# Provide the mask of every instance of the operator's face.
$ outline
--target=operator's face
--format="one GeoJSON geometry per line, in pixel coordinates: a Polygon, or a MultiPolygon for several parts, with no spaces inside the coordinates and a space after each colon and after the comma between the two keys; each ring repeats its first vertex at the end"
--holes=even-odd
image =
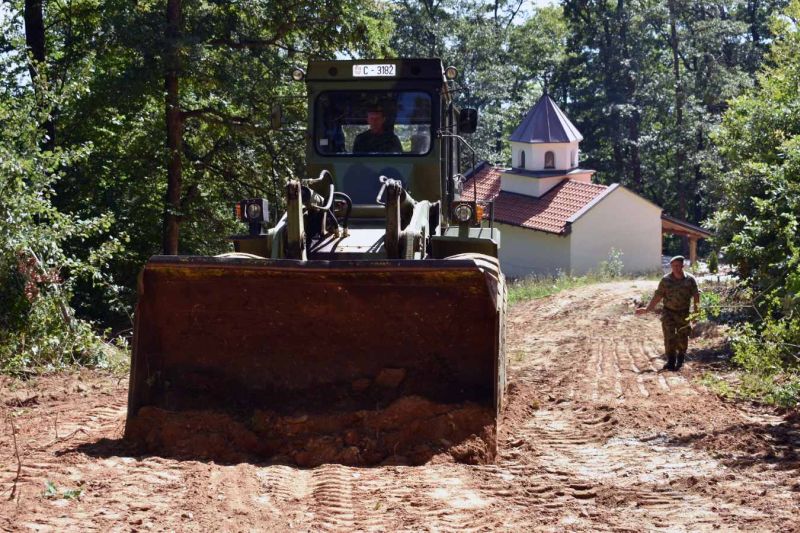
{"type": "Polygon", "coordinates": [[[369,111],[367,114],[367,122],[369,126],[370,131],[377,134],[382,133],[386,119],[382,111],[369,111]]]}
{"type": "Polygon", "coordinates": [[[674,276],[679,278],[683,276],[684,262],[679,260],[675,260],[670,263],[672,273],[674,276]]]}

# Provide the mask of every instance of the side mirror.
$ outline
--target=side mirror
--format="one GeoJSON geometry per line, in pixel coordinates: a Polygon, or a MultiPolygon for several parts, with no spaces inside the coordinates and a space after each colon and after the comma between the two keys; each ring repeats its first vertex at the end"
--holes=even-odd
{"type": "Polygon", "coordinates": [[[459,133],[471,134],[476,131],[478,119],[478,113],[477,109],[469,108],[460,109],[458,124],[459,133]]]}
{"type": "Polygon", "coordinates": [[[271,112],[271,128],[274,130],[280,130],[282,126],[283,119],[282,114],[282,110],[281,105],[277,103],[273,104],[271,112]]]}

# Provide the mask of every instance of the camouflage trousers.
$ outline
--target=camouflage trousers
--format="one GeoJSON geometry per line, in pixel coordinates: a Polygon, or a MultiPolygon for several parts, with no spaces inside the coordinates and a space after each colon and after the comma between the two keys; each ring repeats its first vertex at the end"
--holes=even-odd
{"type": "Polygon", "coordinates": [[[688,347],[688,339],[691,331],[691,327],[688,321],[689,312],[675,311],[664,309],[661,318],[664,337],[665,349],[667,356],[681,354],[685,353],[688,347]]]}

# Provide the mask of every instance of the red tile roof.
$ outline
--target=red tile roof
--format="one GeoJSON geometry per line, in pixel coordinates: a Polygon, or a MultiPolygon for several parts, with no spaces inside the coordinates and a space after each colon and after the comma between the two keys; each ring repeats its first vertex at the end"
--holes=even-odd
{"type": "Polygon", "coordinates": [[[488,202],[494,199],[494,217],[496,221],[525,228],[557,234],[565,234],[568,230],[568,222],[572,216],[591,203],[607,190],[607,186],[566,179],[539,198],[513,193],[500,191],[501,171],[495,167],[484,165],[475,175],[464,183],[462,198],[471,201],[475,196],[473,192],[473,183],[477,193],[477,202],[488,202]]]}
{"type": "Polygon", "coordinates": [[[498,195],[500,191],[501,175],[501,170],[485,163],[481,166],[479,166],[477,171],[474,175],[469,177],[464,183],[461,196],[463,200],[474,201],[477,191],[477,201],[480,203],[489,202],[498,195]]]}

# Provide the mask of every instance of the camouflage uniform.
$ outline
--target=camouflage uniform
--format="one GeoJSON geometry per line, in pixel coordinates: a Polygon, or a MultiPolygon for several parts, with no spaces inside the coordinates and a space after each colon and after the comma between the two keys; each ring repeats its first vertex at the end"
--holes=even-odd
{"type": "Polygon", "coordinates": [[[662,317],[662,325],[666,354],[671,364],[678,358],[678,368],[682,364],[684,356],[688,346],[688,339],[690,332],[690,327],[688,320],[692,298],[699,293],[695,278],[689,274],[685,273],[683,279],[676,279],[671,272],[661,279],[655,294],[662,297],[663,306],[662,317]]]}
{"type": "Polygon", "coordinates": [[[377,135],[368,129],[356,136],[353,146],[353,153],[402,153],[402,146],[398,137],[392,131],[385,131],[377,135]]]}

